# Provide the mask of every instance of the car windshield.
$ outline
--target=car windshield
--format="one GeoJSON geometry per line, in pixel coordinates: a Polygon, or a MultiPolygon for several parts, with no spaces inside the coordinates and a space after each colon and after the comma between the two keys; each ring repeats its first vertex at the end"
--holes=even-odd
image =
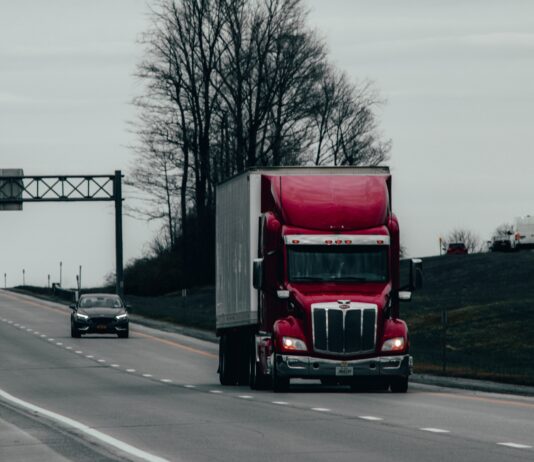
{"type": "Polygon", "coordinates": [[[122,304],[119,298],[115,297],[107,296],[92,296],[88,297],[82,297],[80,300],[80,307],[83,308],[105,307],[110,308],[121,308],[122,304]]]}
{"type": "Polygon", "coordinates": [[[290,282],[319,281],[350,282],[386,282],[388,275],[388,248],[384,246],[321,246],[307,245],[305,246],[288,246],[288,277],[290,282]]]}

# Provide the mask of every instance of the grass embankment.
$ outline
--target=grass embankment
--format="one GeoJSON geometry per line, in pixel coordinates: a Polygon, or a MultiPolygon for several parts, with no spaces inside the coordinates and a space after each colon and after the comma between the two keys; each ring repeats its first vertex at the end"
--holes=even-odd
{"type": "Polygon", "coordinates": [[[402,305],[402,316],[408,323],[410,330],[412,353],[415,359],[416,371],[443,374],[443,336],[442,311],[447,310],[448,324],[446,334],[446,375],[452,375],[534,385],[534,252],[523,251],[515,253],[497,253],[434,257],[424,259],[425,288],[415,294],[412,303],[402,305]]]}

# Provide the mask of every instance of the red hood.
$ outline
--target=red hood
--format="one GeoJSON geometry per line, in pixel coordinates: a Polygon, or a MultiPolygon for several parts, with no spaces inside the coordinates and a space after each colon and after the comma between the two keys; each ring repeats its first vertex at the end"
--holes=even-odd
{"type": "Polygon", "coordinates": [[[391,290],[391,283],[385,283],[342,284],[339,283],[291,283],[286,286],[290,291],[292,296],[304,309],[308,310],[313,303],[330,302],[334,302],[338,300],[349,300],[352,302],[360,302],[377,304],[379,310],[385,305],[387,297],[391,290]]]}

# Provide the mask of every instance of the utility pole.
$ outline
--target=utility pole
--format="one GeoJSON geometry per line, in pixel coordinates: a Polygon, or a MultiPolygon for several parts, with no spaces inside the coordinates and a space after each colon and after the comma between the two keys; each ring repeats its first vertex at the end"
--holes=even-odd
{"type": "Polygon", "coordinates": [[[447,308],[443,306],[442,311],[442,373],[445,374],[447,370],[447,337],[448,317],[447,308]]]}
{"type": "Polygon", "coordinates": [[[80,265],[79,268],[79,289],[81,292],[82,280],[82,265],[80,265]]]}
{"type": "Polygon", "coordinates": [[[115,204],[115,230],[116,252],[116,292],[121,298],[124,294],[123,267],[123,250],[122,227],[122,174],[120,170],[116,170],[115,173],[113,183],[113,193],[115,204]]]}
{"type": "Polygon", "coordinates": [[[48,289],[50,289],[50,282],[51,278],[50,274],[48,274],[48,289]]]}
{"type": "Polygon", "coordinates": [[[25,269],[22,270],[23,280],[23,286],[25,286],[25,269]]]}
{"type": "Polygon", "coordinates": [[[60,261],[59,264],[59,285],[62,289],[62,261],[60,261]]]}
{"type": "Polygon", "coordinates": [[[7,286],[7,273],[4,273],[4,287],[6,290],[7,286]]]}

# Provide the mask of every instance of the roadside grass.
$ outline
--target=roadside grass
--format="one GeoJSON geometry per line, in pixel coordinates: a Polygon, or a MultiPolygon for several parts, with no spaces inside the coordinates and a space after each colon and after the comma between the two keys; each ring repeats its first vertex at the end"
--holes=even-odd
{"type": "MultiPolygon", "coordinates": [[[[415,293],[411,304],[402,304],[402,316],[407,322],[410,329],[411,349],[415,363],[415,371],[419,373],[430,373],[534,385],[534,251],[434,257],[423,259],[425,286],[421,291],[415,293]],[[447,312],[448,323],[445,334],[441,313],[447,312]]],[[[406,267],[403,272],[406,277],[406,267]]]]}

